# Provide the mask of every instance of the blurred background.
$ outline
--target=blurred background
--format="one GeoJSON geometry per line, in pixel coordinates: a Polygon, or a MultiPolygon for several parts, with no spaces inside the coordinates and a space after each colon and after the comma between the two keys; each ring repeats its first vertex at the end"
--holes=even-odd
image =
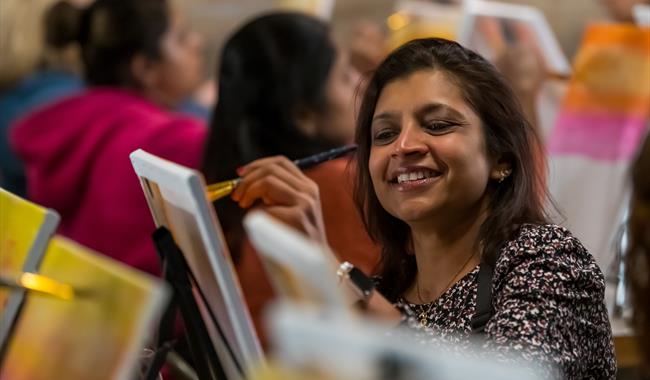
{"type": "MultiPolygon", "coordinates": [[[[228,35],[235,28],[248,18],[263,11],[272,9],[279,4],[300,3],[310,3],[310,1],[241,0],[237,1],[209,0],[177,0],[184,8],[192,25],[205,35],[208,41],[210,63],[215,62],[214,58],[228,35]]],[[[555,0],[505,0],[501,2],[534,6],[543,12],[556,35],[564,52],[569,58],[575,55],[586,25],[592,21],[608,19],[609,15],[602,2],[591,0],[575,0],[571,1],[555,0]]],[[[334,2],[331,21],[335,39],[344,44],[361,20],[366,20],[382,26],[388,30],[387,19],[394,11],[396,0],[347,0],[334,2]]]]}
{"type": "MultiPolygon", "coordinates": [[[[549,163],[549,191],[559,209],[552,222],[567,227],[590,251],[607,279],[606,297],[616,345],[620,379],[628,379],[640,359],[628,321],[632,310],[625,278],[627,239],[625,224],[630,212],[630,166],[650,126],[650,0],[503,0],[495,1],[447,0],[168,0],[173,6],[159,10],[155,0],[98,1],[85,10],[93,0],[0,0],[0,188],[61,214],[60,234],[129,266],[159,277],[159,260],[151,242],[152,218],[127,155],[138,148],[168,160],[202,172],[209,184],[229,179],[255,158],[280,154],[295,160],[348,142],[354,133],[355,97],[364,90],[364,80],[392,49],[414,38],[431,36],[454,39],[488,58],[511,84],[527,116],[543,139],[549,163]],[[301,10],[310,15],[311,28],[274,35],[267,29],[245,26],[262,14],[280,9],[301,10]],[[232,145],[255,153],[254,157],[228,155],[232,145]],[[327,48],[313,57],[304,52],[322,41],[327,48]],[[643,7],[645,22],[632,18],[632,6],[643,7]],[[314,86],[294,95],[291,90],[319,81],[314,86]],[[292,49],[296,50],[283,61],[277,57],[292,49]],[[288,111],[286,120],[271,111],[288,111]],[[499,15],[484,13],[492,6],[499,15]],[[320,63],[328,68],[318,76],[320,63]],[[469,8],[481,2],[484,9],[469,8]],[[102,6],[115,14],[104,15],[102,6]]],[[[378,251],[367,237],[353,205],[343,161],[309,173],[320,189],[329,244],[334,251],[370,274],[378,251]]],[[[246,242],[241,225],[243,211],[234,203],[214,204],[258,332],[262,309],[273,295],[252,249],[246,242]]],[[[17,232],[25,229],[19,217],[0,217],[0,269],[6,270],[12,236],[1,229],[14,222],[17,232]]],[[[23,272],[18,259],[11,271],[23,272]]],[[[649,273],[641,267],[641,278],[649,273]]]]}

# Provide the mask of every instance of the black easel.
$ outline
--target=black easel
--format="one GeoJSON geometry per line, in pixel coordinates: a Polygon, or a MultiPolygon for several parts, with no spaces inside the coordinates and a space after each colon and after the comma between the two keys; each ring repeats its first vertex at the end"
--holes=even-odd
{"type": "MultiPolygon", "coordinates": [[[[158,337],[159,345],[152,363],[148,371],[147,379],[155,379],[157,374],[160,370],[173,343],[173,329],[177,309],[179,309],[185,325],[187,342],[195,367],[196,372],[201,380],[228,380],[227,376],[211,341],[207,329],[192,291],[192,285],[195,281],[180,249],[176,244],[170,232],[164,227],[160,227],[153,233],[153,239],[163,265],[164,276],[173,289],[173,297],[169,306],[162,318],[158,337]]],[[[213,321],[223,338],[223,333],[213,316],[213,321]]],[[[232,355],[232,350],[228,346],[228,350],[232,355]]]]}

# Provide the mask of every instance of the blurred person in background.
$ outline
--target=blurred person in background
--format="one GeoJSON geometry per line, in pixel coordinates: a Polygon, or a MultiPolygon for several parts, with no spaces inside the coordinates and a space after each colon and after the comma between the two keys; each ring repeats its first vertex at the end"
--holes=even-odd
{"type": "Polygon", "coordinates": [[[621,328],[625,322],[617,317],[625,300],[615,290],[620,271],[620,234],[628,212],[629,183],[625,179],[647,132],[650,118],[650,28],[635,25],[632,21],[633,6],[649,1],[608,0],[600,2],[609,10],[611,19],[592,23],[585,28],[580,47],[572,63],[572,74],[565,92],[557,107],[559,111],[547,142],[551,167],[549,188],[564,217],[563,224],[569,227],[591,251],[600,266],[605,270],[608,281],[607,303],[614,315],[615,335],[626,335],[621,328]]]}
{"type": "MultiPolygon", "coordinates": [[[[298,13],[272,13],[254,19],[237,30],[226,42],[220,59],[218,101],[214,114],[203,160],[203,171],[209,184],[237,177],[237,168],[261,157],[283,155],[295,160],[352,142],[354,131],[354,97],[360,78],[357,72],[349,63],[348,54],[333,42],[328,25],[311,16],[298,13]]],[[[324,221],[328,232],[328,241],[343,260],[348,260],[369,272],[378,260],[378,253],[365,232],[352,200],[352,178],[347,170],[348,158],[341,158],[327,162],[307,171],[306,175],[318,184],[323,204],[324,221]]],[[[245,210],[228,198],[215,202],[215,208],[236,263],[242,287],[254,321],[263,341],[265,337],[261,321],[262,310],[273,294],[258,257],[244,236],[242,221],[245,210]]]]}
{"type": "Polygon", "coordinates": [[[355,68],[360,73],[365,77],[371,75],[372,73],[385,57],[389,51],[386,34],[378,24],[367,21],[360,21],[355,25],[347,47],[350,55],[350,62],[355,68]]]}
{"type": "Polygon", "coordinates": [[[541,58],[536,50],[525,44],[519,43],[504,49],[495,60],[495,65],[512,87],[523,108],[525,115],[528,120],[539,132],[542,136],[546,134],[547,130],[540,122],[540,112],[544,112],[544,110],[538,110],[538,97],[545,81],[548,79],[548,74],[541,58]]]}
{"type": "Polygon", "coordinates": [[[201,80],[203,60],[201,38],[185,25],[182,15],[165,0],[97,0],[82,12],[78,37],[81,47],[86,84],[90,87],[82,93],[41,109],[17,123],[11,131],[12,146],[25,165],[28,197],[35,202],[57,210],[61,216],[60,233],[113,258],[150,273],[159,274],[159,264],[150,236],[154,225],[139,183],[129,160],[129,154],[138,148],[189,167],[198,167],[207,130],[204,124],[195,119],[174,114],[170,110],[195,90],[201,80]]]}
{"type": "Polygon", "coordinates": [[[0,113],[0,186],[20,196],[26,196],[25,177],[22,164],[9,147],[8,134],[9,128],[14,122],[34,109],[61,98],[78,92],[82,89],[81,66],[77,37],[80,7],[68,1],[6,0],[0,6],[0,39],[2,43],[0,47],[0,113]]]}
{"type": "MultiPolygon", "coordinates": [[[[503,50],[497,57],[494,63],[509,82],[523,106],[526,115],[530,122],[538,128],[544,138],[552,132],[560,106],[566,92],[569,78],[565,78],[549,76],[539,52],[534,49],[532,43],[526,43],[527,36],[523,33],[518,37],[522,42],[503,50]]],[[[633,9],[636,4],[650,4],[650,0],[600,0],[614,22],[623,23],[634,23],[633,9]]]]}
{"type": "Polygon", "coordinates": [[[632,195],[630,207],[630,214],[628,223],[629,231],[629,244],[626,257],[626,271],[627,279],[630,285],[633,314],[633,323],[641,355],[641,370],[643,379],[650,379],[650,176],[650,137],[646,139],[632,169],[632,195]]]}

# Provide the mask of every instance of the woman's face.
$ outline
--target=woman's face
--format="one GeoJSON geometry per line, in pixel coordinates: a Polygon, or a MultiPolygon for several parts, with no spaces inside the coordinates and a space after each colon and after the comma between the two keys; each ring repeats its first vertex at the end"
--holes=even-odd
{"type": "Polygon", "coordinates": [[[355,93],[361,79],[360,75],[350,63],[347,52],[340,50],[329,74],[325,88],[326,102],[326,106],[324,110],[318,114],[315,121],[318,134],[326,138],[331,141],[338,141],[343,144],[351,142],[354,138],[355,126],[355,93]]]}
{"type": "Polygon", "coordinates": [[[161,59],[155,62],[157,72],[155,86],[166,100],[167,105],[171,106],[190,95],[198,86],[202,80],[204,60],[203,53],[203,43],[201,37],[187,25],[179,12],[173,10],[170,15],[170,24],[161,41],[161,59]]]}
{"type": "Polygon", "coordinates": [[[371,179],[378,199],[387,212],[410,225],[428,220],[451,221],[482,209],[485,205],[487,183],[491,177],[497,178],[498,173],[492,169],[491,161],[488,157],[482,123],[478,116],[464,100],[458,86],[448,79],[444,72],[432,70],[421,70],[386,85],[379,96],[372,122],[369,167],[371,179]]]}

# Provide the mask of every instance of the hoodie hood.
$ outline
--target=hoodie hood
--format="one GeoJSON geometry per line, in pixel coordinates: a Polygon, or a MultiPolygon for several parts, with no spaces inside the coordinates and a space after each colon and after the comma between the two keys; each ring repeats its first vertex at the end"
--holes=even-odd
{"type": "Polygon", "coordinates": [[[134,94],[123,90],[109,89],[91,89],[80,95],[66,99],[42,109],[20,121],[13,128],[10,136],[14,149],[23,161],[26,175],[28,196],[33,202],[57,210],[61,215],[59,233],[108,256],[151,273],[158,273],[158,259],[149,235],[155,227],[138,179],[131,165],[129,154],[139,148],[176,163],[193,168],[198,166],[207,129],[197,120],[180,116],[164,110],[134,94]]]}
{"type": "Polygon", "coordinates": [[[119,133],[120,125],[136,123],[138,116],[148,122],[161,122],[157,116],[160,112],[155,105],[126,91],[101,89],[87,91],[86,93],[55,103],[17,122],[12,130],[10,135],[12,147],[24,163],[28,186],[28,197],[48,207],[52,207],[64,215],[70,213],[90,188],[86,184],[94,174],[93,170],[96,166],[96,160],[101,159],[102,155],[113,135],[119,133]],[[105,112],[109,108],[114,112],[105,112]]]}

